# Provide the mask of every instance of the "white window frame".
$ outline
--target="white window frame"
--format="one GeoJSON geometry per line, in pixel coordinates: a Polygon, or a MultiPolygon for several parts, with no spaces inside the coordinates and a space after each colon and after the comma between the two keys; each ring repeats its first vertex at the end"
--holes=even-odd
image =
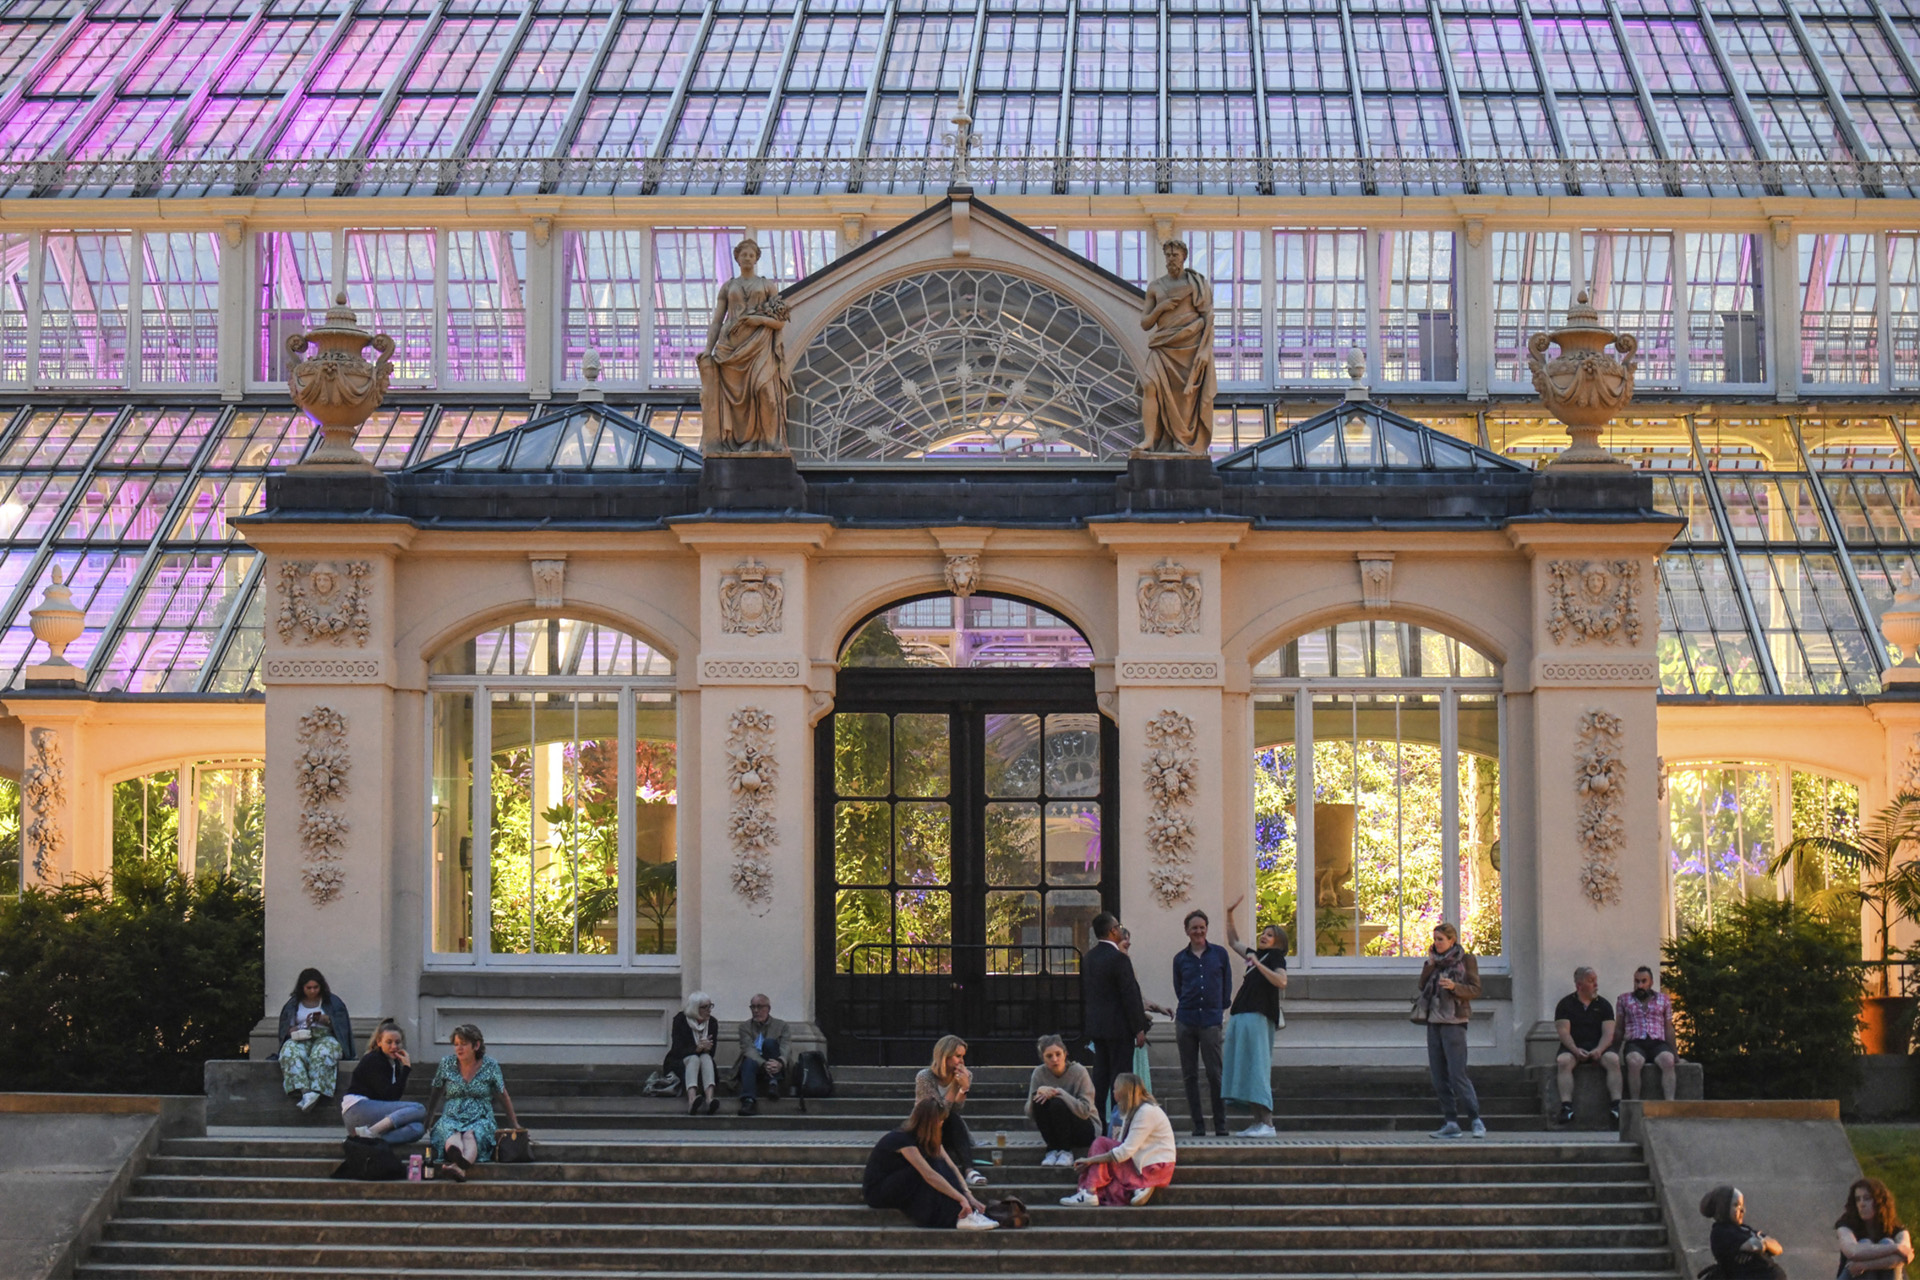
{"type": "MultiPolygon", "coordinates": [[[[1508,752],[1508,702],[1500,675],[1486,678],[1428,678],[1393,680],[1350,678],[1254,678],[1250,691],[1256,706],[1261,698],[1287,697],[1293,699],[1296,764],[1294,826],[1296,861],[1295,955],[1290,962],[1297,970],[1336,973],[1417,972],[1423,962],[1421,956],[1383,957],[1349,956],[1321,957],[1316,954],[1316,890],[1312,852],[1314,836],[1313,805],[1300,800],[1313,795],[1313,734],[1312,699],[1317,695],[1379,695],[1436,694],[1441,698],[1443,918],[1459,922],[1458,704],[1461,694],[1493,695],[1498,718],[1501,879],[1502,955],[1480,958],[1483,972],[1509,973],[1507,897],[1511,859],[1508,752]]],[[[1253,829],[1253,787],[1249,786],[1248,831],[1253,829]]]]}
{"type": "MultiPolygon", "coordinates": [[[[637,924],[634,911],[634,882],[637,869],[635,822],[637,701],[642,694],[665,692],[675,696],[677,760],[680,746],[678,690],[673,675],[640,677],[510,676],[430,675],[423,713],[423,780],[427,802],[423,807],[423,964],[429,970],[470,969],[548,971],[556,968],[664,972],[678,972],[682,966],[678,950],[672,955],[635,955],[637,924]],[[492,694],[503,692],[618,693],[617,858],[617,943],[614,955],[547,954],[503,955],[491,952],[491,753],[482,751],[481,744],[491,741],[492,694]],[[433,698],[442,693],[464,693],[473,697],[472,759],[471,948],[466,954],[434,951],[434,767],[433,698]]],[[[675,937],[680,937],[681,896],[675,893],[675,937]]],[[[675,823],[675,861],[680,860],[679,824],[675,823]]]]}

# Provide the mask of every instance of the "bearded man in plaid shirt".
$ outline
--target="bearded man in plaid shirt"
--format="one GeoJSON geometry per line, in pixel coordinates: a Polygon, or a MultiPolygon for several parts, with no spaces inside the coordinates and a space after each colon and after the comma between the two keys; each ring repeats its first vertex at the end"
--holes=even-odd
{"type": "Polygon", "coordinates": [[[1669,1100],[1675,1098],[1678,1057],[1673,1026],[1673,1006],[1667,994],[1654,989],[1654,976],[1650,967],[1642,966],[1634,974],[1634,990],[1621,995],[1615,1006],[1620,1044],[1618,1056],[1624,1060],[1630,1096],[1637,1101],[1641,1095],[1642,1069],[1649,1060],[1660,1067],[1664,1097],[1669,1100]]]}

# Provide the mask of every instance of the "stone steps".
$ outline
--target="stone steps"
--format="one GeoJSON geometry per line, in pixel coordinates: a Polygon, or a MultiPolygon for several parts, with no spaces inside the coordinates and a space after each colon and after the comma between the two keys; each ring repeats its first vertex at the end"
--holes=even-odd
{"type": "MultiPolygon", "coordinates": [[[[1446,1143],[1381,1131],[1381,1115],[1417,1114],[1422,1130],[1435,1122],[1425,1097],[1403,1097],[1405,1072],[1389,1077],[1369,1116],[1303,1116],[1348,1133],[1267,1141],[1181,1138],[1176,1182],[1142,1209],[1069,1209],[1056,1202],[1073,1188],[1071,1172],[1041,1167],[1038,1137],[1014,1114],[1003,1122],[1009,1141],[980,1196],[1019,1195],[1033,1210],[1029,1231],[927,1233],[861,1204],[859,1184],[868,1146],[911,1094],[911,1070],[863,1069],[844,1085],[861,1106],[838,1114],[778,1112],[790,1125],[601,1108],[578,1109],[578,1130],[534,1119],[536,1094],[517,1089],[516,1107],[535,1131],[535,1163],[480,1166],[470,1182],[366,1183],[331,1180],[341,1150],[338,1130],[226,1131],[166,1142],[149,1161],[75,1275],[82,1280],[288,1280],[371,1271],[400,1280],[583,1280],[632,1275],[716,1280],[768,1274],[837,1280],[923,1275],[941,1280],[1066,1280],[1109,1276],[1145,1280],[1371,1280],[1428,1276],[1462,1280],[1673,1280],[1673,1255],[1641,1150],[1607,1136],[1520,1134],[1446,1143]]],[[[981,1071],[982,1083],[1005,1098],[977,1098],[968,1107],[976,1137],[991,1149],[997,1105],[1011,1112],[1025,1073],[1012,1085],[981,1071]]],[[[1364,1102],[1368,1084],[1353,1080],[1328,1096],[1364,1102]]],[[[650,1102],[611,1090],[593,1096],[604,1104],[650,1102]]]]}

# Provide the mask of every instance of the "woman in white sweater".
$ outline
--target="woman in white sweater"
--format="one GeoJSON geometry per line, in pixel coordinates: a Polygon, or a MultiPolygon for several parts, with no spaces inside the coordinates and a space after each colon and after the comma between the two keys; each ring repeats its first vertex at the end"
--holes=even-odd
{"type": "Polygon", "coordinates": [[[1095,1206],[1146,1205],[1156,1189],[1170,1185],[1175,1168],[1175,1137],[1170,1121],[1138,1077],[1128,1072],[1116,1078],[1111,1089],[1124,1117],[1119,1141],[1102,1136],[1093,1141],[1089,1156],[1072,1162],[1080,1174],[1080,1191],[1060,1201],[1065,1206],[1095,1206]]]}

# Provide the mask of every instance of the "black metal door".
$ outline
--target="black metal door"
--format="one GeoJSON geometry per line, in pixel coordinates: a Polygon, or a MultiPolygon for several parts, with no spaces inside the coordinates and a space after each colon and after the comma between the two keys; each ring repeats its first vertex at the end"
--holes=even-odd
{"type": "Polygon", "coordinates": [[[819,1017],[837,1060],[851,1062],[913,1061],[948,1031],[965,1037],[974,1061],[1031,1061],[1033,1037],[1048,1030],[1076,1036],[1080,1019],[1078,963],[1093,915],[1117,908],[1114,730],[1096,709],[1091,673],[1084,670],[1001,670],[843,669],[834,711],[818,728],[817,753],[819,1017]]]}

